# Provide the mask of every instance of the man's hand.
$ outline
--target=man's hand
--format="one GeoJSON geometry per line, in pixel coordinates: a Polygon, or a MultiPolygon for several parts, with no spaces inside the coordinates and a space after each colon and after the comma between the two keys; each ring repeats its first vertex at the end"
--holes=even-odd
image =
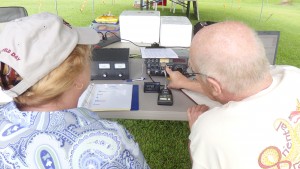
{"type": "Polygon", "coordinates": [[[203,104],[204,105],[198,105],[188,108],[187,113],[189,125],[190,130],[191,128],[194,123],[198,118],[198,117],[209,109],[209,107],[203,104]]]}
{"type": "Polygon", "coordinates": [[[170,78],[170,80],[168,86],[170,88],[176,89],[180,89],[185,88],[185,84],[191,81],[191,80],[186,77],[178,71],[173,71],[168,67],[166,67],[166,71],[168,74],[170,78]]]}

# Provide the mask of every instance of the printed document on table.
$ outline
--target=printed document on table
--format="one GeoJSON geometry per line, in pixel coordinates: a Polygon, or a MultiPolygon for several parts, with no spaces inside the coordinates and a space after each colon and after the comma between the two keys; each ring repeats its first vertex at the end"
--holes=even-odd
{"type": "Polygon", "coordinates": [[[126,110],[130,110],[131,108],[132,97],[133,85],[131,84],[91,84],[88,88],[82,95],[79,99],[79,102],[78,107],[85,107],[94,111],[107,111],[126,110]]]}
{"type": "Polygon", "coordinates": [[[143,58],[178,58],[178,55],[170,48],[146,48],[145,47],[141,48],[142,59],[143,58]]]}

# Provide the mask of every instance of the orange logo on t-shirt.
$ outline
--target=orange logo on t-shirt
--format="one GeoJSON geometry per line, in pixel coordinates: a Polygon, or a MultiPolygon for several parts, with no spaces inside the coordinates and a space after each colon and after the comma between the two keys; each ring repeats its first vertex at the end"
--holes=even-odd
{"type": "Polygon", "coordinates": [[[279,147],[273,146],[268,147],[263,150],[260,154],[258,161],[259,166],[263,169],[300,169],[300,122],[298,125],[298,122],[300,118],[300,104],[298,99],[297,102],[296,111],[291,112],[289,117],[289,121],[288,121],[284,119],[277,119],[274,124],[274,128],[275,128],[277,132],[281,133],[284,138],[285,142],[281,150],[279,147]]]}

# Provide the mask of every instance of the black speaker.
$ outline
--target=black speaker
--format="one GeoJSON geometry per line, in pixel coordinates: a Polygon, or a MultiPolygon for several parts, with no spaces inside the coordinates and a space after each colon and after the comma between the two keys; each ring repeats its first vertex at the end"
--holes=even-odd
{"type": "Polygon", "coordinates": [[[122,80],[129,79],[129,48],[94,48],[92,52],[91,76],[91,80],[122,80]]]}

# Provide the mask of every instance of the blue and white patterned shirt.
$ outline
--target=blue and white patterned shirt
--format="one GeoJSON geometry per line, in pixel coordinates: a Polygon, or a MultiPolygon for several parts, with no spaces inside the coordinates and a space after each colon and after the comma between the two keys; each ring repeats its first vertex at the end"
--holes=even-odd
{"type": "Polygon", "coordinates": [[[20,111],[16,106],[15,102],[10,102],[4,105],[0,105],[0,168],[11,169],[17,168],[20,169],[35,169],[39,168],[56,169],[105,169],[109,168],[120,169],[148,169],[149,167],[138,145],[134,140],[133,136],[122,126],[118,123],[102,119],[96,113],[84,108],[77,108],[59,111],[46,112],[24,111],[20,111]]]}

